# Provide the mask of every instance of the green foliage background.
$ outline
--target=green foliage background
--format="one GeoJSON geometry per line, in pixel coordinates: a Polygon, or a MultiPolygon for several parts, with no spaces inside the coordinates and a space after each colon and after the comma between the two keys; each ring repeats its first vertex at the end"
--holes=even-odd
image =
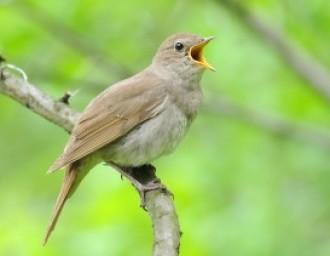
{"type": "MultiPolygon", "coordinates": [[[[99,59],[93,59],[82,53],[78,46],[73,47],[68,44],[69,35],[62,36],[63,28],[50,29],[46,19],[37,19],[40,13],[75,32],[87,45],[99,49],[105,59],[121,65],[134,74],[148,65],[160,42],[170,34],[181,31],[193,32],[205,36],[214,35],[218,38],[211,43],[206,51],[207,58],[217,69],[217,73],[205,72],[203,83],[206,98],[225,95],[245,107],[272,115],[276,115],[330,129],[329,102],[314,91],[282,60],[269,44],[263,41],[217,1],[128,1],[122,2],[105,0],[61,1],[29,1],[23,5],[20,1],[1,0],[0,5],[0,51],[9,61],[24,69],[32,82],[58,99],[68,90],[80,90],[70,104],[79,111],[100,91],[121,77],[110,68],[105,68],[99,59]]],[[[181,254],[187,256],[212,255],[284,255],[317,256],[330,255],[330,219],[329,190],[330,168],[329,151],[307,142],[299,142],[287,137],[275,136],[268,132],[235,119],[231,119],[204,109],[196,120],[187,136],[176,152],[155,162],[159,175],[175,195],[175,200],[183,231],[181,254]]],[[[42,248],[41,242],[62,178],[62,172],[49,176],[44,174],[48,167],[61,151],[68,137],[65,132],[0,94],[0,256],[43,255],[150,255],[152,243],[152,230],[147,214],[139,208],[139,197],[127,181],[122,181],[115,171],[100,165],[92,171],[68,204],[47,247],[42,248]]],[[[329,68],[330,64],[330,2],[325,0],[302,1],[298,0],[254,0],[241,2],[249,9],[269,23],[281,29],[287,38],[329,68]]]]}

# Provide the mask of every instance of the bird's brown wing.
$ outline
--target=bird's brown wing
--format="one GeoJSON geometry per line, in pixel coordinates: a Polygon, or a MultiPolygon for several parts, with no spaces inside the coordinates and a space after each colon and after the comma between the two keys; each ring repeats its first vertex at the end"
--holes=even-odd
{"type": "Polygon", "coordinates": [[[50,168],[49,172],[56,170],[74,162],[92,153],[129,132],[131,129],[145,121],[154,117],[162,111],[165,101],[167,100],[166,93],[160,81],[154,77],[149,75],[147,79],[139,78],[132,78],[121,82],[106,90],[91,102],[81,116],[71,135],[63,154],[58,158],[50,168]]]}

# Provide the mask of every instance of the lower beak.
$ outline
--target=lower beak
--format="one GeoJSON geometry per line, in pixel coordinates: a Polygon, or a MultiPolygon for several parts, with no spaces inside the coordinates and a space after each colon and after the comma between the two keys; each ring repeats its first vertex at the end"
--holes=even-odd
{"type": "Polygon", "coordinates": [[[213,37],[208,37],[206,38],[200,43],[191,47],[189,51],[189,55],[190,57],[194,62],[199,64],[206,68],[211,69],[209,70],[215,71],[215,68],[210,65],[206,60],[203,54],[203,50],[206,45],[212,40],[216,37],[211,36],[213,37]]]}

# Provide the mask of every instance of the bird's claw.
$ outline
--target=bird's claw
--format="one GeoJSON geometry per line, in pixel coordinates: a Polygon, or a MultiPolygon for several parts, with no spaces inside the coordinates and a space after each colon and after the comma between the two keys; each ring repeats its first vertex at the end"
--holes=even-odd
{"type": "Polygon", "coordinates": [[[127,167],[127,168],[119,166],[111,162],[106,163],[114,167],[120,172],[121,178],[125,177],[129,180],[139,193],[141,200],[140,205],[142,209],[146,210],[146,193],[155,190],[159,190],[163,193],[170,195],[174,199],[173,193],[168,190],[161,182],[159,178],[155,176],[155,168],[151,165],[146,165],[139,167],[131,168],[133,167],[127,167]],[[147,173],[147,176],[141,176],[142,172],[147,173]]]}
{"type": "Polygon", "coordinates": [[[140,196],[141,201],[140,203],[141,209],[142,207],[145,211],[146,209],[146,194],[147,192],[160,189],[161,190],[166,189],[164,185],[158,181],[154,181],[147,184],[143,184],[139,183],[133,184],[137,190],[140,196]]]}

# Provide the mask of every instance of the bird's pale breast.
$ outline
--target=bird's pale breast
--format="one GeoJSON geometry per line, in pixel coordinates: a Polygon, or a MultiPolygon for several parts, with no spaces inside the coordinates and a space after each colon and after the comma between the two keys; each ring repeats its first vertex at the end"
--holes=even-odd
{"type": "Polygon", "coordinates": [[[190,124],[190,120],[186,116],[177,106],[168,100],[164,109],[159,115],[154,118],[144,122],[136,127],[126,135],[103,149],[103,157],[105,160],[112,161],[117,164],[125,166],[139,166],[148,163],[162,155],[172,152],[177,146],[185,134],[190,124]]]}

